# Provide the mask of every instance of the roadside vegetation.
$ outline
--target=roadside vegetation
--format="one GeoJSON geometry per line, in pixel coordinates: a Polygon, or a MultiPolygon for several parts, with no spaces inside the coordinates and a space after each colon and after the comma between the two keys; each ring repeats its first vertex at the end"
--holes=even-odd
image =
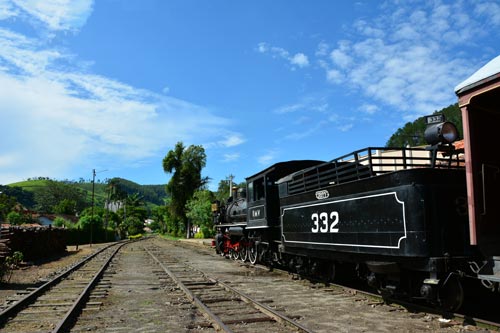
{"type": "Polygon", "coordinates": [[[12,275],[13,270],[17,269],[23,260],[23,255],[20,251],[15,251],[12,255],[5,257],[3,261],[1,262],[0,263],[0,282],[2,282],[9,283],[12,275]]]}

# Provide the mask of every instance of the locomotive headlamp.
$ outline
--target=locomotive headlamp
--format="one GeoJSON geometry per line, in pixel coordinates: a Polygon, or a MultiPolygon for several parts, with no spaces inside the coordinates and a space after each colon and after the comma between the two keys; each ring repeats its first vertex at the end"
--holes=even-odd
{"type": "Polygon", "coordinates": [[[441,122],[428,125],[424,133],[424,136],[428,144],[432,145],[439,144],[449,144],[454,142],[458,137],[458,131],[456,127],[453,123],[449,122],[441,122]]]}

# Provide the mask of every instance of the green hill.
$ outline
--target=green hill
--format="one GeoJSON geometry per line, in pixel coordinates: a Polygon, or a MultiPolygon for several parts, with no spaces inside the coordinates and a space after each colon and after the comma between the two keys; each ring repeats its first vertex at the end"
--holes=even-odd
{"type": "MultiPolygon", "coordinates": [[[[148,207],[154,206],[163,205],[166,197],[165,185],[141,185],[125,179],[119,178],[113,178],[107,183],[96,182],[94,185],[94,205],[103,207],[107,198],[118,200],[122,199],[128,195],[139,194],[148,207]]],[[[8,194],[17,197],[21,194],[35,193],[48,187],[52,180],[42,177],[37,178],[6,185],[10,189],[8,194]]],[[[84,193],[86,200],[90,205],[92,201],[92,182],[88,182],[56,181],[80,190],[84,193]]],[[[18,199],[19,202],[31,209],[36,205],[36,202],[28,204],[18,199]]]]}
{"type": "Polygon", "coordinates": [[[37,189],[44,188],[47,184],[49,180],[43,179],[37,179],[35,180],[28,180],[9,184],[6,186],[15,187],[19,187],[23,189],[24,190],[31,192],[35,192],[37,189]]]}
{"type": "MultiPolygon", "coordinates": [[[[121,178],[112,178],[109,183],[115,184],[119,190],[124,192],[129,195],[137,193],[142,197],[145,202],[155,205],[163,205],[165,199],[167,195],[165,185],[140,185],[134,182],[121,178]]],[[[108,186],[105,183],[104,186],[108,186]]]]}

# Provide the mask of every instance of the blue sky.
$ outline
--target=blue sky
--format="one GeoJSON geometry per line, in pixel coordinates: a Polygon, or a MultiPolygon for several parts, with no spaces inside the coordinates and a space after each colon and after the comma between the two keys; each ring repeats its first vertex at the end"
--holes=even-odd
{"type": "Polygon", "coordinates": [[[98,179],[121,177],[143,184],[165,184],[170,176],[162,171],[162,159],[176,143],[204,145],[208,163],[202,174],[212,179],[210,189],[216,189],[218,182],[232,173],[238,182],[276,162],[295,159],[329,160],[367,146],[383,146],[394,132],[407,122],[455,103],[454,87],[491,59],[500,54],[500,2],[496,0],[459,1],[337,1],[259,0],[253,1],[203,0],[73,0],[0,0],[0,120],[2,135],[0,142],[0,185],[40,176],[74,180],[91,178],[95,168],[98,179]]]}

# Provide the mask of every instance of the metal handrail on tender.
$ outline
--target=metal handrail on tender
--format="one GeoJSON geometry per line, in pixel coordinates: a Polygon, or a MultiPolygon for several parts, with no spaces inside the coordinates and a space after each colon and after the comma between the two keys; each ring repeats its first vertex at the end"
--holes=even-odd
{"type": "Polygon", "coordinates": [[[424,148],[368,147],[340,157],[329,162],[318,165],[295,173],[287,177],[288,195],[291,195],[321,188],[328,186],[341,184],[366,178],[379,176],[391,172],[410,169],[421,168],[458,169],[464,169],[465,165],[463,157],[463,150],[452,150],[446,153],[438,152],[424,148]]]}

